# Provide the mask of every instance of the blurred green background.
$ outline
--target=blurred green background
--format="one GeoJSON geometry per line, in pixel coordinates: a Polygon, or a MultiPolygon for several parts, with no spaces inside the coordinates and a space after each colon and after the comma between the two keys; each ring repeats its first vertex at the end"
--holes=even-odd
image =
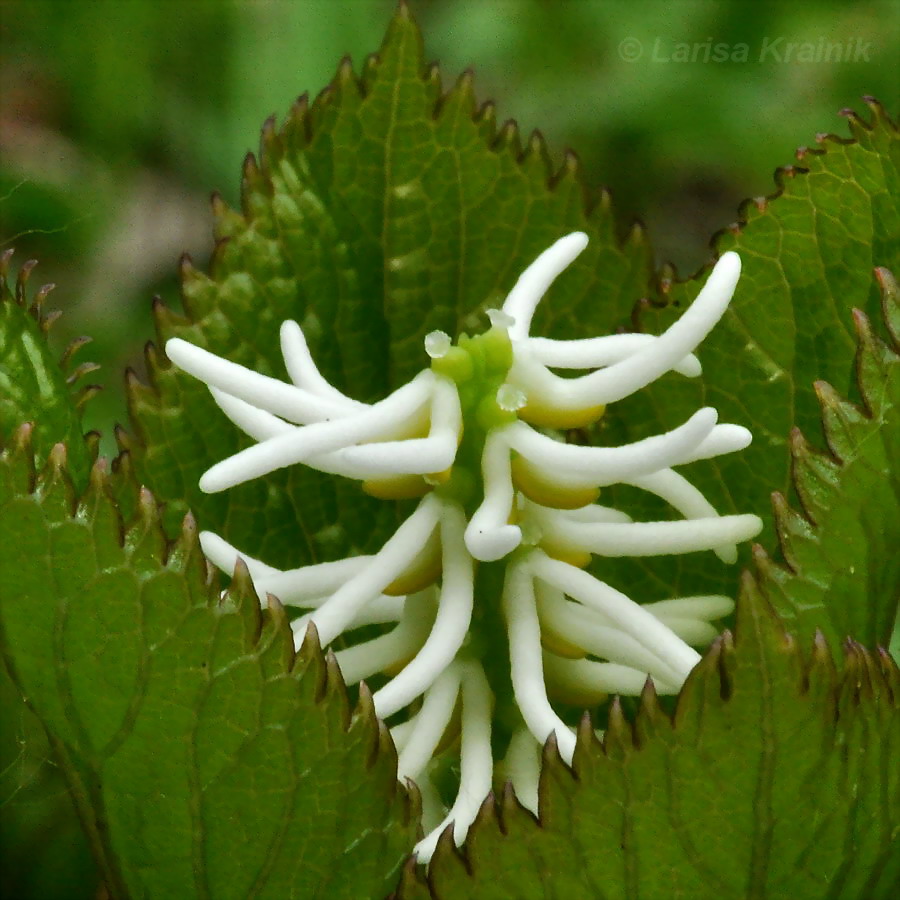
{"type": "MultiPolygon", "coordinates": [[[[271,112],[282,118],[298,94],[323,88],[344,53],[358,62],[378,45],[395,3],[387,0],[0,0],[0,250],[14,245],[19,264],[32,257],[41,260],[32,281],[58,283],[52,300],[67,313],[54,330],[60,346],[81,333],[96,339],[85,356],[103,364],[96,377],[107,390],[89,406],[89,425],[109,434],[113,422],[125,419],[120,376],[126,364],[141,369],[141,346],[151,336],[150,299],[157,293],[177,307],[176,262],[186,249],[202,264],[211,247],[208,195],[214,189],[236,202],[241,159],[256,143],[260,124],[271,112]]],[[[897,112],[900,5],[896,0],[803,3],[571,0],[411,0],[410,5],[425,33],[427,57],[441,61],[446,86],[466,67],[475,69],[477,96],[496,101],[499,119],[516,118],[525,133],[540,126],[556,159],[567,146],[579,152],[589,186],[611,188],[623,234],[637,216],[648,224],[659,261],[671,260],[687,275],[706,259],[710,234],[733,221],[740,200],[773,191],[772,172],[819,132],[847,133],[837,111],[872,93],[897,112]],[[847,59],[802,61],[788,43],[839,42],[847,59]]],[[[63,790],[36,725],[4,677],[0,689],[0,896],[80,898],[96,896],[97,888],[63,790]]]]}

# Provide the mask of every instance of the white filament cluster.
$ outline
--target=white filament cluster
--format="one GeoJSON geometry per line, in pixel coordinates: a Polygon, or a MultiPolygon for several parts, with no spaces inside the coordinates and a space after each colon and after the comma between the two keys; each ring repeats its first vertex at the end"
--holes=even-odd
{"type": "MultiPolygon", "coordinates": [[[[176,338],[165,345],[170,360],[207,384],[220,409],[256,443],[211,467],[199,482],[203,491],[217,492],[297,463],[359,481],[375,496],[423,495],[417,507],[377,553],[281,571],[252,558],[209,531],[200,536],[208,559],[230,575],[239,556],[244,559],[258,591],[306,611],[292,623],[298,644],[312,621],[324,646],[347,634],[352,642],[335,654],[348,684],[385,673],[391,676],[374,694],[375,712],[386,719],[406,710],[408,717],[391,728],[399,756],[399,777],[415,779],[422,792],[427,835],[415,848],[419,859],[429,861],[441,831],[452,822],[455,841],[461,842],[493,783],[491,736],[495,698],[480,660],[469,648],[475,603],[495,601],[475,596],[476,565],[506,559],[502,601],[514,699],[522,721],[500,766],[524,804],[537,811],[538,748],[553,733],[564,760],[572,761],[575,733],[555,712],[551,699],[596,704],[607,693],[638,694],[649,675],[660,692],[676,693],[700,657],[691,645],[705,646],[717,632],[711,621],[729,613],[734,603],[724,596],[688,597],[641,605],[580,567],[593,557],[643,556],[712,550],[726,563],[736,560],[736,544],[757,534],[762,524],[756,515],[720,515],[676,467],[747,447],[752,435],[742,426],[718,423],[715,409],[706,407],[666,433],[618,447],[575,447],[546,426],[594,421],[608,404],[628,396],[671,370],[691,378],[701,372],[693,352],[725,312],[741,271],[737,254],[725,253],[690,308],[663,335],[626,334],[565,342],[529,336],[531,320],[543,293],[586,245],[586,235],[575,232],[558,241],[526,269],[491,322],[511,342],[512,364],[492,397],[506,418],[488,428],[480,451],[482,495],[469,514],[456,496],[440,489],[453,470],[465,423],[456,381],[430,368],[377,404],[363,404],[338,391],[318,372],[300,326],[288,320],[281,328],[281,350],[291,383],[267,377],[176,338]],[[598,488],[622,482],[661,497],[682,519],[635,523],[625,513],[593,502],[598,488]],[[459,727],[460,786],[456,801],[446,810],[429,777],[442,741],[459,727]],[[352,643],[353,630],[370,625],[390,626],[376,637],[352,643]],[[580,377],[559,377],[553,369],[590,369],[580,377]]],[[[453,350],[449,336],[435,331],[425,339],[427,355],[440,362],[453,350]]]]}

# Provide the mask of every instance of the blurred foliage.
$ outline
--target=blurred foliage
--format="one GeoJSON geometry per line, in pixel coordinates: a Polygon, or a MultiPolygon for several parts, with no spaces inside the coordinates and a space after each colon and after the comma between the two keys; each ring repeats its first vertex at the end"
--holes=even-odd
{"type": "MultiPolygon", "coordinates": [[[[0,250],[15,245],[19,262],[40,258],[33,282],[59,282],[53,301],[68,311],[57,330],[61,346],[82,331],[96,338],[89,355],[104,366],[100,379],[108,390],[88,406],[88,424],[109,435],[113,421],[125,420],[120,373],[127,363],[141,368],[141,344],[151,333],[149,299],[156,293],[177,306],[176,261],[184,249],[202,266],[211,246],[207,195],[214,189],[236,202],[240,160],[256,144],[261,120],[271,112],[282,119],[297,94],[325,86],[342,54],[350,53],[357,65],[378,44],[393,7],[393,0],[195,0],[180,4],[150,0],[0,0],[0,250]]],[[[837,111],[872,93],[895,113],[898,99],[894,61],[900,54],[900,6],[895,1],[776,3],[648,0],[640,4],[599,0],[410,0],[425,33],[427,52],[452,74],[470,65],[476,72],[476,95],[497,102],[499,118],[516,117],[525,133],[540,122],[556,160],[568,145],[579,151],[588,184],[611,186],[623,232],[636,214],[647,220],[659,259],[669,258],[688,272],[705,260],[709,235],[732,220],[742,198],[772,192],[771,170],[790,161],[796,143],[811,143],[817,131],[840,129],[837,111]],[[782,62],[785,44],[793,41],[859,43],[865,51],[856,62],[782,62]],[[748,62],[702,62],[704,42],[748,45],[748,62]],[[696,63],[670,61],[677,43],[700,44],[696,63]],[[781,40],[778,52],[760,60],[765,43],[781,40]]],[[[38,730],[4,681],[0,713],[0,764],[3,768],[1,892],[12,896],[69,897],[85,850],[69,816],[57,828],[54,809],[69,807],[38,730]],[[41,853],[12,841],[15,825],[28,819],[41,822],[41,853]],[[30,858],[29,874],[18,881],[13,859],[30,858]]]]}

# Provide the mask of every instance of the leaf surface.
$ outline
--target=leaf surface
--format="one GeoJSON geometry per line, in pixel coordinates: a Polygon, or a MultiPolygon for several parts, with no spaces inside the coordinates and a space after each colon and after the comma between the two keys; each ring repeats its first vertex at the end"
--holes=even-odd
{"type": "Polygon", "coordinates": [[[890,346],[879,340],[865,314],[855,313],[858,344],[856,367],[861,406],[846,401],[827,382],[816,382],[829,453],[814,450],[797,428],[792,432],[793,484],[802,504],[802,513],[791,508],[781,494],[775,494],[775,516],[784,563],[777,564],[759,547],[755,554],[761,587],[792,630],[810,636],[818,627],[836,646],[849,636],[870,646],[887,646],[900,604],[900,561],[895,550],[900,544],[900,366],[900,298],[893,276],[886,270],[878,270],[883,289],[884,314],[890,346]]]}
{"type": "Polygon", "coordinates": [[[295,660],[292,637],[280,606],[263,615],[244,571],[222,597],[208,572],[189,516],[176,544],[167,545],[154,499],[130,480],[127,456],[109,476],[102,461],[93,466],[88,491],[76,498],[60,444],[52,451],[42,474],[35,476],[27,427],[0,459],[0,546],[17,546],[17,555],[0,555],[0,635],[16,679],[50,733],[113,897],[380,897],[386,892],[414,838],[407,802],[397,784],[394,751],[366,701],[352,715],[333,661],[326,662],[311,640],[295,660]],[[124,524],[116,506],[134,511],[124,524]]]}

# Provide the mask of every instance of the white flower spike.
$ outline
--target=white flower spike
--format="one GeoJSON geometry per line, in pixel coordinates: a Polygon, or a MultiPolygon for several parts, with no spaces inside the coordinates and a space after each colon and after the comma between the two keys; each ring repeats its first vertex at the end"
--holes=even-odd
{"type": "Polygon", "coordinates": [[[532,317],[547,288],[587,245],[587,236],[577,231],[557,241],[524,271],[484,334],[453,340],[441,331],[424,339],[429,368],[377,404],[360,403],[329,384],[316,367],[299,324],[288,320],[281,328],[281,348],[291,384],[263,376],[176,338],[165,345],[172,362],[206,383],[223,414],[257,443],[208,469],[199,483],[204,492],[221,491],[286,466],[301,464],[361,482],[363,491],[380,498],[421,498],[415,510],[378,552],[282,571],[246,555],[210,531],[200,535],[204,553],[228,575],[241,556],[261,596],[271,593],[304,612],[291,623],[299,646],[308,622],[314,622],[323,646],[349,635],[337,658],[347,683],[373,678],[379,683],[373,697],[376,713],[390,720],[399,755],[398,777],[415,779],[422,793],[426,834],[414,852],[427,863],[445,827],[460,844],[499,773],[510,780],[524,805],[536,812],[540,746],[553,734],[563,759],[572,762],[575,732],[554,709],[553,701],[594,706],[611,693],[638,694],[649,676],[660,693],[676,693],[717,630],[712,621],[730,613],[734,601],[722,596],[682,597],[642,605],[584,569],[593,558],[713,551],[725,563],[737,560],[737,544],[756,536],[762,525],[757,515],[721,515],[675,467],[746,448],[752,437],[743,426],[718,423],[716,410],[705,407],[667,432],[616,448],[568,445],[558,430],[597,422],[608,403],[623,399],[670,371],[691,378],[701,374],[695,350],[726,311],[741,272],[737,254],[724,253],[692,305],[663,335],[625,334],[570,341],[530,337],[532,317]],[[682,519],[636,523],[625,513],[596,503],[600,488],[619,482],[661,497],[682,519]],[[441,796],[434,780],[450,752],[459,755],[460,785],[455,799],[441,796]],[[363,626],[380,626],[384,633],[353,642],[353,632],[363,626]],[[592,370],[575,378],[557,376],[549,368],[592,370]],[[494,773],[494,750],[502,755],[494,773]]]}

